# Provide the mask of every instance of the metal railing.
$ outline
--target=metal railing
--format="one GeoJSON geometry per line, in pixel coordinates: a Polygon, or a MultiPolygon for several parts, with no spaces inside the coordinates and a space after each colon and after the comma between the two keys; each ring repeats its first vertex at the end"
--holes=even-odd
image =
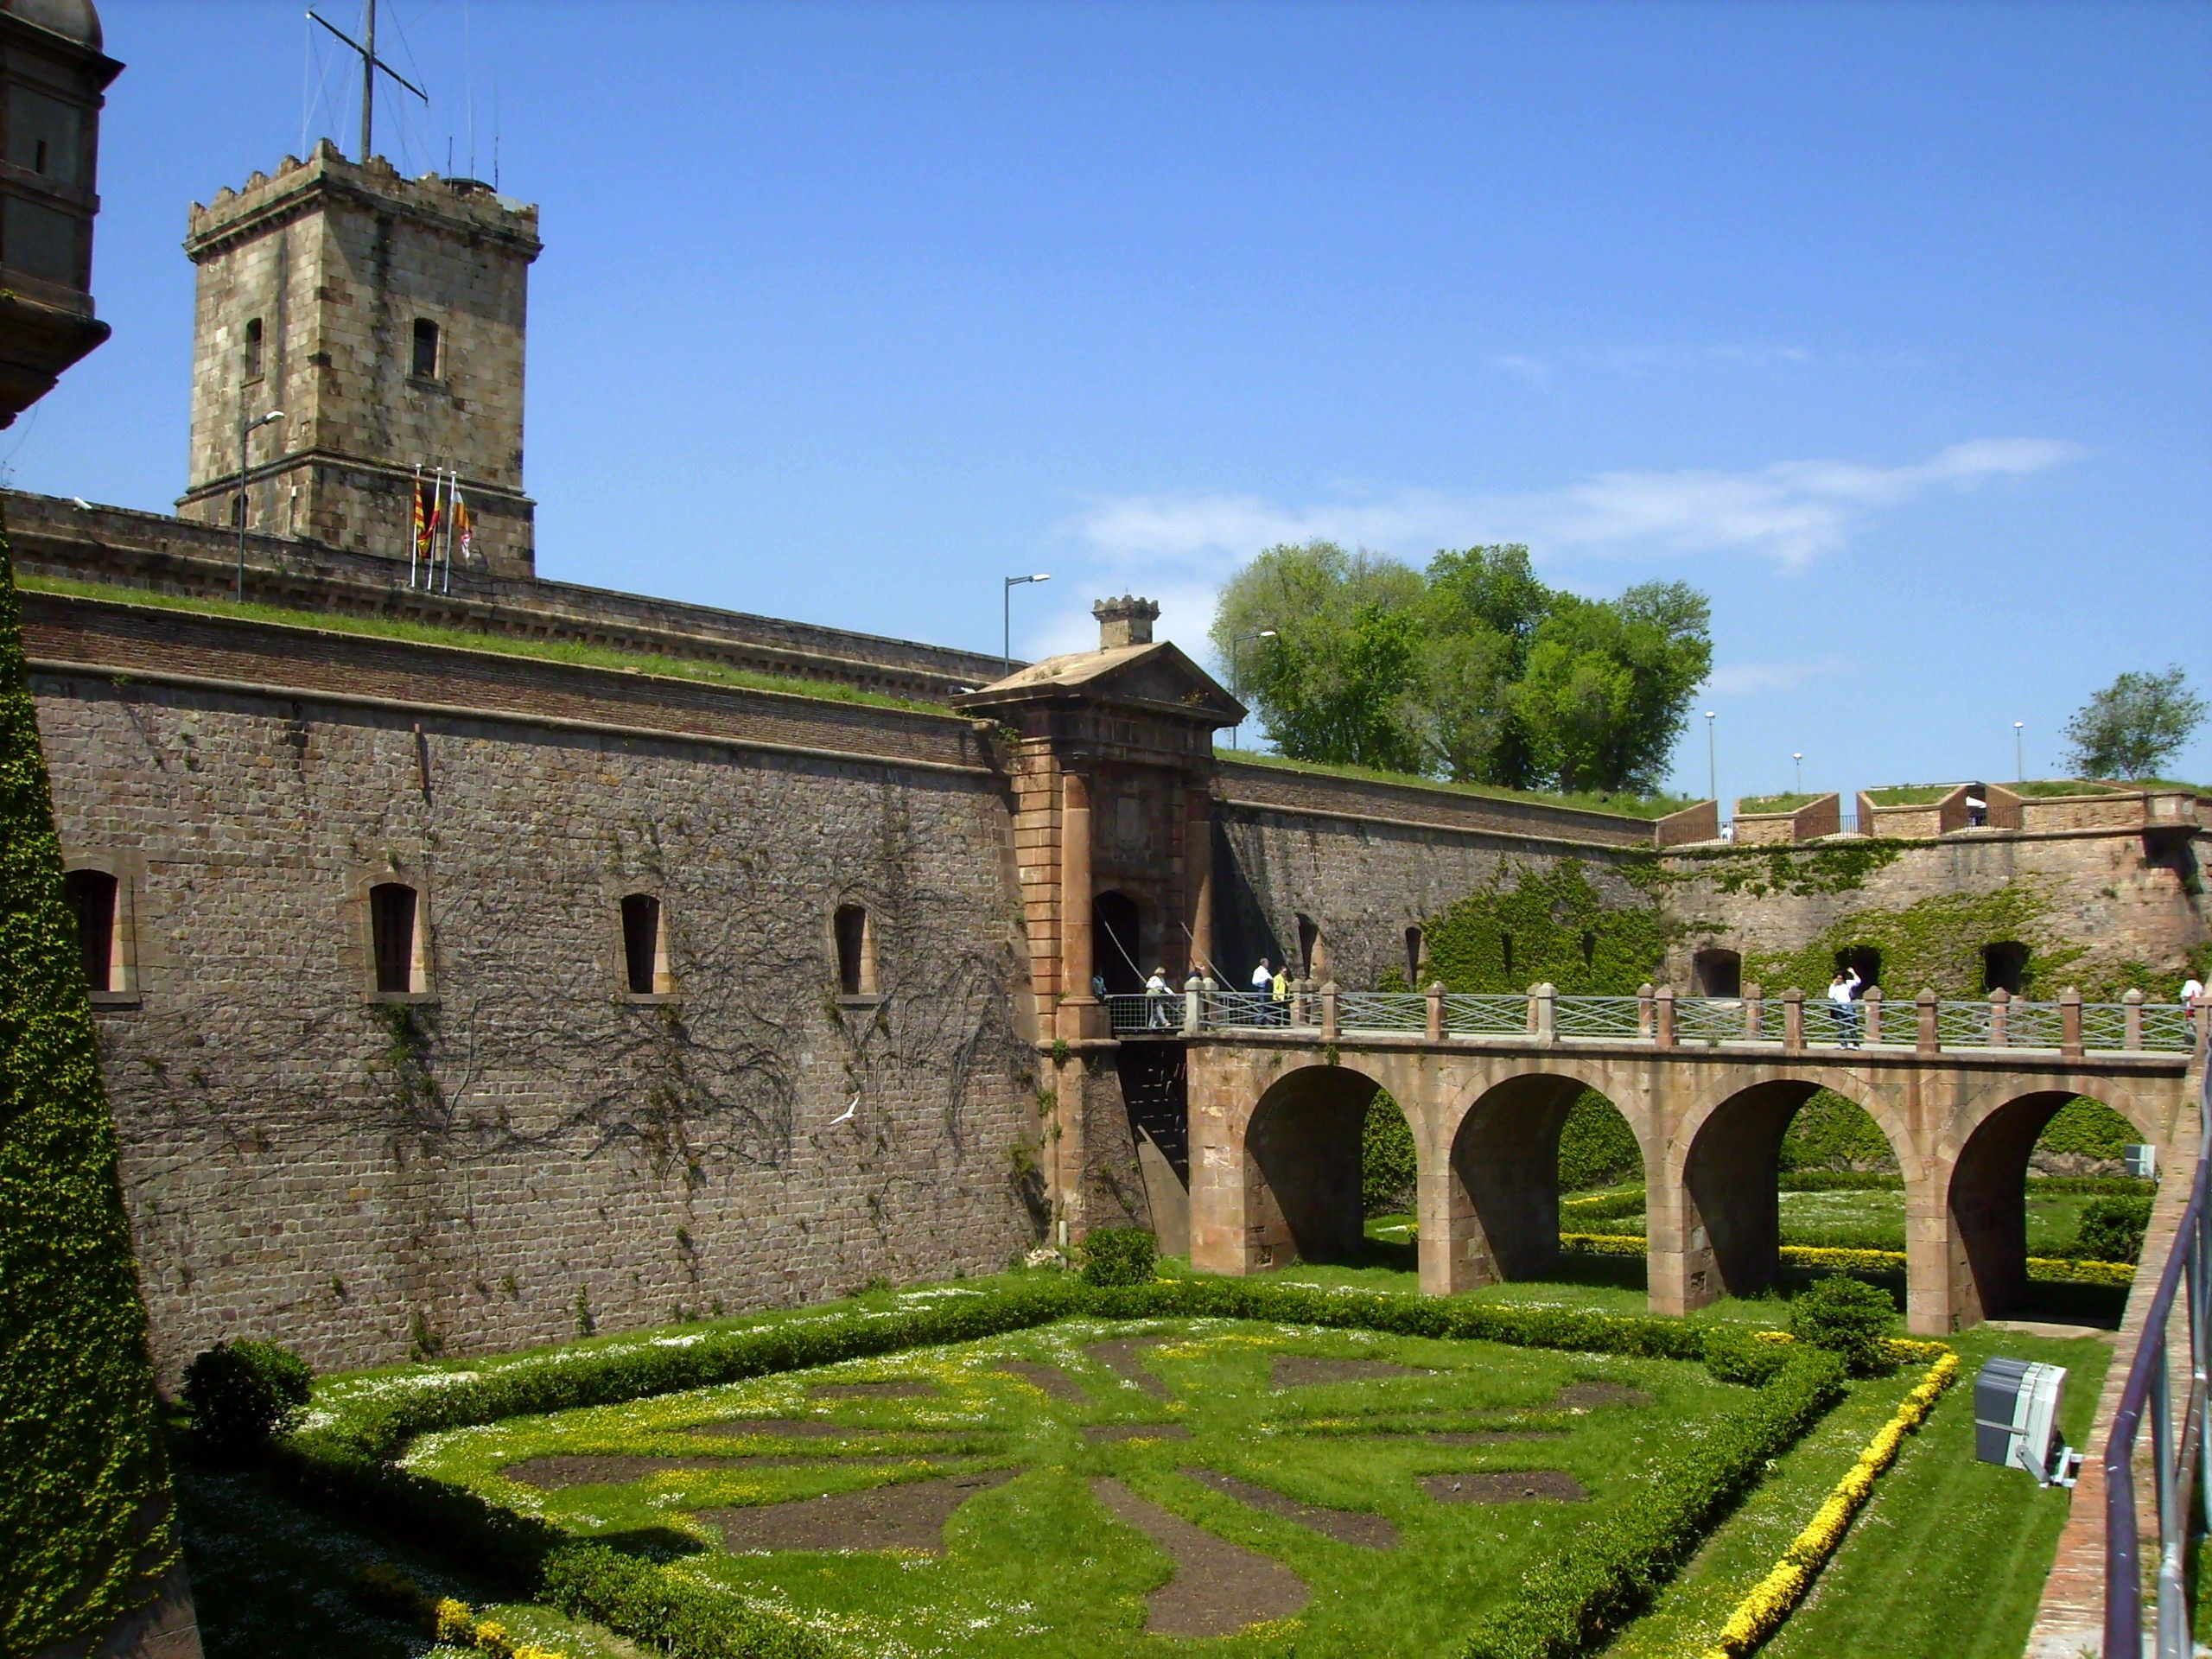
{"type": "Polygon", "coordinates": [[[2140,1659],[2145,1649],[2136,1445],[2146,1412],[2151,1420],[2152,1451],[2149,1475],[2154,1484],[2158,1530],[2155,1651],[2159,1659],[2183,1659],[2191,1653],[2189,1555],[2192,1510],[2199,1525],[2212,1525],[2212,1484],[2201,1479],[2207,1408],[2208,1337],[2212,1335],[2212,1211],[2208,1211],[2208,1177],[2212,1177],[2212,1072],[2206,1073],[2200,1093],[2201,1137],[2198,1165],[2174,1243],[2162,1270],[2102,1457],[2107,1486],[2103,1654],[2107,1659],[2140,1659]],[[2183,1410],[2176,1422],[2168,1351],[2174,1302],[2185,1292],[2190,1381],[2183,1410]]]}
{"type": "MultiPolygon", "coordinates": [[[[1661,991],[1624,996],[1559,995],[1541,986],[1524,995],[1446,995],[1440,997],[1440,1034],[1448,1039],[1493,1038],[1788,1048],[1795,1042],[1807,1049],[1918,1050],[1922,1045],[1923,1005],[1916,999],[1872,997],[1838,1007],[1824,996],[1672,997],[1661,991]],[[1672,1007],[1670,1036],[1660,1010],[1672,1007]]],[[[2197,1042],[2190,1017],[2177,1005],[2136,1001],[2111,1003],[1993,999],[1934,1001],[1934,1047],[1938,1051],[2026,1051],[2185,1057],[2197,1042]]],[[[1214,1031],[1287,1027],[1319,1027],[1329,1022],[1330,994],[1308,983],[1281,1002],[1261,992],[1200,989],[1198,1028],[1214,1031]]],[[[1430,1029],[1431,999],[1426,992],[1335,992],[1334,1022],[1338,1033],[1421,1036],[1430,1029]]],[[[1185,994],[1120,995],[1108,997],[1111,1030],[1116,1034],[1180,1031],[1187,1020],[1185,994]]]]}

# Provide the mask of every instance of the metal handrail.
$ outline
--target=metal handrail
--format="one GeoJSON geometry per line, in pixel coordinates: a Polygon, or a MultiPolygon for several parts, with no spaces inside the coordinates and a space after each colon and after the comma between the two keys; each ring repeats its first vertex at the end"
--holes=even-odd
{"type": "Polygon", "coordinates": [[[2212,1209],[2208,1209],[2208,1185],[2212,1183],[2212,1066],[2200,1076],[2200,1156],[2189,1198],[2143,1328],[2103,1454],[2106,1491],[2105,1618],[2102,1651],[2106,1659],[2139,1659],[2143,1652],[2141,1562],[2133,1451],[2146,1408],[2151,1416],[2159,1535],[2158,1590],[2155,1652],[2160,1659],[2183,1659],[2192,1651],[2186,1557],[2190,1533],[2189,1497],[2197,1495],[2205,1522],[2212,1523],[2212,1484],[2199,1487],[2197,1478],[2205,1432],[2208,1336],[2212,1333],[2212,1209]],[[2173,1303],[2186,1281],[2191,1382],[2177,1443],[2167,1352],[2173,1303]]]}

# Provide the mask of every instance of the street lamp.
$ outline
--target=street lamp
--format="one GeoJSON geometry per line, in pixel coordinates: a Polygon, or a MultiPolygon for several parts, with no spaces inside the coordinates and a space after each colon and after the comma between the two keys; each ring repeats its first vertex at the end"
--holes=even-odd
{"type": "Polygon", "coordinates": [[[1704,717],[1707,723],[1708,744],[1708,795],[1717,804],[1719,800],[1717,784],[1717,764],[1714,733],[1715,711],[1705,711],[1704,717]]]}
{"type": "Polygon", "coordinates": [[[2024,782],[2024,743],[2023,737],[2024,721],[2016,721],[2012,723],[2016,739],[2016,781],[2024,782]]]}
{"type": "Polygon", "coordinates": [[[246,495],[248,485],[248,439],[251,433],[259,428],[285,419],[284,412],[280,410],[270,410],[249,423],[242,403],[239,413],[238,442],[239,466],[239,486],[237,508],[238,529],[236,600],[243,604],[245,597],[246,524],[246,495]]]}
{"type": "Polygon", "coordinates": [[[1010,636],[1010,598],[1012,588],[1018,585],[1043,582],[1050,580],[1049,573],[1003,577],[1002,604],[1002,677],[1011,673],[1010,636]]]}
{"type": "Polygon", "coordinates": [[[1793,752],[1793,760],[1796,766],[1794,792],[1802,794],[1802,764],[1803,757],[1802,752],[1793,752]]]}
{"type": "MultiPolygon", "coordinates": [[[[1241,673],[1239,664],[1239,655],[1241,644],[1279,637],[1276,630],[1270,628],[1232,638],[1230,647],[1231,692],[1241,702],[1241,673]]],[[[1231,748],[1238,747],[1238,734],[1241,731],[1241,719],[1232,729],[1231,748]]]]}

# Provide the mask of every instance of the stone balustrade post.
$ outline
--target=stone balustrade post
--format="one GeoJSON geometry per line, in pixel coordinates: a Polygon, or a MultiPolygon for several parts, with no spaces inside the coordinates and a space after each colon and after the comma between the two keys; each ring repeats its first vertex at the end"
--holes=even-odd
{"type": "Polygon", "coordinates": [[[1293,1024],[1301,1027],[1309,1027],[1314,1024],[1317,989],[1315,982],[1310,975],[1297,981],[1293,1001],[1293,1024]]]}
{"type": "Polygon", "coordinates": [[[2083,1042],[2082,1006],[2082,999],[2077,988],[2070,986],[2063,990],[2058,999],[2061,1026],[2061,1048],[2063,1057],[2078,1059],[2083,1054],[2083,1042]]]}
{"type": "Polygon", "coordinates": [[[1783,991],[1783,1046],[1787,1052],[1802,1052],[1805,1046],[1804,1013],[1804,993],[1800,988],[1791,988],[1783,991]]]}
{"type": "Polygon", "coordinates": [[[1649,1041],[1653,1039],[1655,1028],[1655,987],[1648,982],[1639,986],[1637,995],[1638,999],[1638,1035],[1640,1040],[1649,1041]]]}
{"type": "Polygon", "coordinates": [[[1338,1039],[1339,1027],[1338,1019],[1338,986],[1332,979],[1323,986],[1320,992],[1320,1019],[1322,1039],[1325,1043],[1334,1043],[1338,1039]]]}
{"type": "Polygon", "coordinates": [[[2131,988],[2122,996],[2124,1028],[2123,1047],[2126,1052],[2140,1052],[2143,1048],[2143,1008],[2145,999],[2141,989],[2131,988]]]}
{"type": "Polygon", "coordinates": [[[1761,986],[1756,982],[1743,987],[1744,1035],[1746,1041],[1757,1042],[1764,1039],[1764,1001],[1761,986]]]}
{"type": "Polygon", "coordinates": [[[1869,988],[1861,1000],[1864,1020],[1864,1042],[1867,1045],[1877,1045],[1882,1040],[1885,1005],[1883,994],[1878,985],[1869,988]]]}
{"type": "Polygon", "coordinates": [[[1203,1027],[1207,994],[1211,988],[1211,982],[1194,972],[1185,981],[1183,1031],[1185,1035],[1197,1035],[1203,1027]]]}
{"type": "Polygon", "coordinates": [[[1558,1040],[1557,1020],[1557,994],[1555,987],[1549,982],[1540,982],[1532,988],[1529,995],[1532,1029],[1539,1041],[1546,1045],[1555,1044],[1558,1040]]]}
{"type": "Polygon", "coordinates": [[[2009,1011],[2012,996],[2004,987],[1999,987],[1990,994],[1989,1046],[2001,1049],[2009,1046],[2009,1011]]]}
{"type": "Polygon", "coordinates": [[[1933,1055],[1940,1052],[1937,995],[1933,989],[1924,988],[1916,999],[1918,1020],[1916,1049],[1921,1055],[1933,1055]]]}
{"type": "Polygon", "coordinates": [[[2212,1037],[2212,993],[2200,994],[2196,1001],[2194,1009],[2194,1035],[2193,1045],[2196,1057],[2201,1063],[2208,1058],[2209,1039],[2212,1037]]]}
{"type": "Polygon", "coordinates": [[[1441,1041],[1444,1037],[1445,989],[1440,982],[1433,982],[1426,992],[1426,1035],[1430,1041],[1441,1041]]]}
{"type": "Polygon", "coordinates": [[[1653,1037],[1657,1046],[1669,1049],[1676,1046],[1676,995],[1671,985],[1659,987],[1655,995],[1653,1037]]]}

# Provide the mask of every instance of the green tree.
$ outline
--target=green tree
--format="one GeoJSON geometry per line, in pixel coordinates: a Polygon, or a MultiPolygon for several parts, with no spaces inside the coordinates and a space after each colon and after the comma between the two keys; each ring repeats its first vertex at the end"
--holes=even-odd
{"type": "Polygon", "coordinates": [[[2151,777],[2184,745],[2207,715],[2206,703],[2190,690],[2183,669],[2171,665],[2164,673],[2124,672],[2078,710],[2063,731],[2071,747],[2067,763],[2082,778],[2135,778],[2151,777]]]}
{"type": "Polygon", "coordinates": [[[1563,790],[1656,790],[1663,778],[1669,753],[1688,718],[1691,698],[1710,668],[1709,606],[1703,595],[1682,583],[1651,583],[1631,588],[1611,603],[1560,594],[1534,635],[1514,704],[1528,735],[1537,772],[1563,790]]]}

